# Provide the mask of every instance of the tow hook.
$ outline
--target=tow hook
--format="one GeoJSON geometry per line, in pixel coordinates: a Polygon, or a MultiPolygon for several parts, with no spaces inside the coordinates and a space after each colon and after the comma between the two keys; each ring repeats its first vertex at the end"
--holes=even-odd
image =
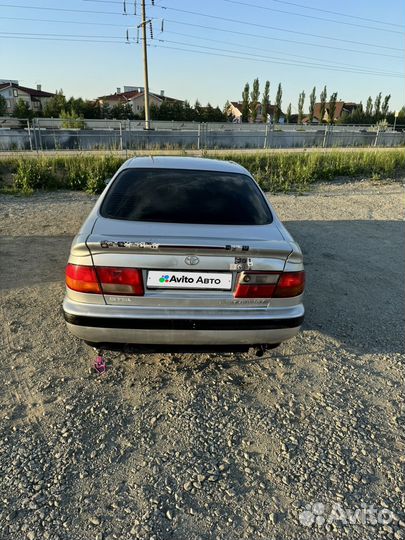
{"type": "Polygon", "coordinates": [[[262,357],[266,351],[273,349],[279,346],[280,344],[281,343],[277,343],[273,344],[264,344],[260,345],[255,348],[255,355],[258,357],[262,357]]]}
{"type": "Polygon", "coordinates": [[[256,356],[258,357],[262,357],[267,349],[268,348],[267,345],[260,345],[260,346],[256,348],[255,353],[256,356]]]}

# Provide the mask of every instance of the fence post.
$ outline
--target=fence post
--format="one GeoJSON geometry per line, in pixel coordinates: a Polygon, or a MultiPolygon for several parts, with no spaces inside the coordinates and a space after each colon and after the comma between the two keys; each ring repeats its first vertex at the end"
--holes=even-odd
{"type": "Polygon", "coordinates": [[[128,156],[128,141],[130,126],[130,121],[131,120],[127,119],[125,131],[125,153],[126,159],[128,156]]]}
{"type": "Polygon", "coordinates": [[[374,145],[372,146],[376,147],[377,145],[379,133],[379,126],[377,126],[377,130],[376,135],[374,142],[374,145]]]}
{"type": "Polygon", "coordinates": [[[31,137],[31,132],[29,119],[27,119],[27,126],[28,134],[29,138],[30,150],[33,151],[33,147],[31,137]]]}
{"type": "Polygon", "coordinates": [[[37,124],[38,134],[39,142],[39,146],[42,152],[43,149],[42,142],[41,128],[40,130],[40,127],[39,119],[37,116],[37,124]]]}
{"type": "Polygon", "coordinates": [[[120,151],[123,152],[123,136],[122,127],[122,123],[120,120],[119,124],[120,140],[120,151]]]}
{"type": "Polygon", "coordinates": [[[265,128],[265,135],[264,140],[263,149],[266,149],[267,147],[268,131],[268,124],[266,121],[265,128]]]}
{"type": "Polygon", "coordinates": [[[33,118],[32,125],[33,135],[35,148],[36,152],[38,152],[36,136],[35,125],[34,119],[33,118]]]}
{"type": "Polygon", "coordinates": [[[325,148],[326,148],[327,144],[328,126],[327,123],[326,125],[325,123],[325,127],[323,143],[322,147],[325,148]]]}
{"type": "Polygon", "coordinates": [[[201,123],[198,124],[197,137],[197,149],[200,150],[201,148],[201,123]]]}

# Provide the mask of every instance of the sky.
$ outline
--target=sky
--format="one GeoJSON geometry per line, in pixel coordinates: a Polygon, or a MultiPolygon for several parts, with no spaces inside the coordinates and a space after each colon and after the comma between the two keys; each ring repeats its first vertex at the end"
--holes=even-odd
{"type": "MultiPolygon", "coordinates": [[[[283,88],[283,111],[291,101],[293,112],[297,112],[298,94],[305,90],[307,110],[311,89],[316,86],[318,99],[323,86],[327,85],[328,95],[338,91],[338,99],[365,103],[369,95],[391,94],[390,109],[395,110],[405,105],[405,3],[401,0],[343,0],[339,2],[327,0],[156,0],[146,0],[147,17],[152,20],[153,41],[148,30],[149,86],[152,91],[180,99],[223,106],[226,101],[240,101],[244,84],[258,78],[263,90],[266,79],[270,81],[270,100],[274,102],[278,84],[283,88]]],[[[137,26],[140,22],[140,0],[125,1],[120,0],[0,0],[0,79],[17,79],[21,85],[32,87],[42,83],[42,90],[52,91],[62,88],[65,95],[91,99],[114,92],[125,86],[144,86],[142,41],[137,42],[137,26]]]]}

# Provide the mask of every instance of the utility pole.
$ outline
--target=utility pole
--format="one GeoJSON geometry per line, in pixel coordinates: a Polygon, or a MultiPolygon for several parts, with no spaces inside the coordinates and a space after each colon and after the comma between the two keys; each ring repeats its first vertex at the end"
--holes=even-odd
{"type": "Polygon", "coordinates": [[[145,115],[145,124],[144,129],[149,130],[150,128],[150,118],[149,95],[148,68],[147,49],[146,25],[151,23],[151,21],[146,19],[146,15],[145,0],[142,0],[142,23],[138,26],[142,26],[143,45],[144,67],[144,101],[145,105],[144,109],[145,115]]]}

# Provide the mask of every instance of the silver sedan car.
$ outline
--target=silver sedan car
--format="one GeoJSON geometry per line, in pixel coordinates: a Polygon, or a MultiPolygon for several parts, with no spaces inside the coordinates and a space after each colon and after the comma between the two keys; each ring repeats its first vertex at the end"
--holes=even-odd
{"type": "Polygon", "coordinates": [[[185,157],[138,157],[125,162],[107,185],[73,242],[66,270],[66,294],[63,305],[64,316],[70,333],[95,346],[113,344],[217,346],[273,347],[297,334],[304,318],[303,296],[304,278],[303,258],[300,248],[279,220],[274,210],[249,172],[235,162],[185,157]]]}

